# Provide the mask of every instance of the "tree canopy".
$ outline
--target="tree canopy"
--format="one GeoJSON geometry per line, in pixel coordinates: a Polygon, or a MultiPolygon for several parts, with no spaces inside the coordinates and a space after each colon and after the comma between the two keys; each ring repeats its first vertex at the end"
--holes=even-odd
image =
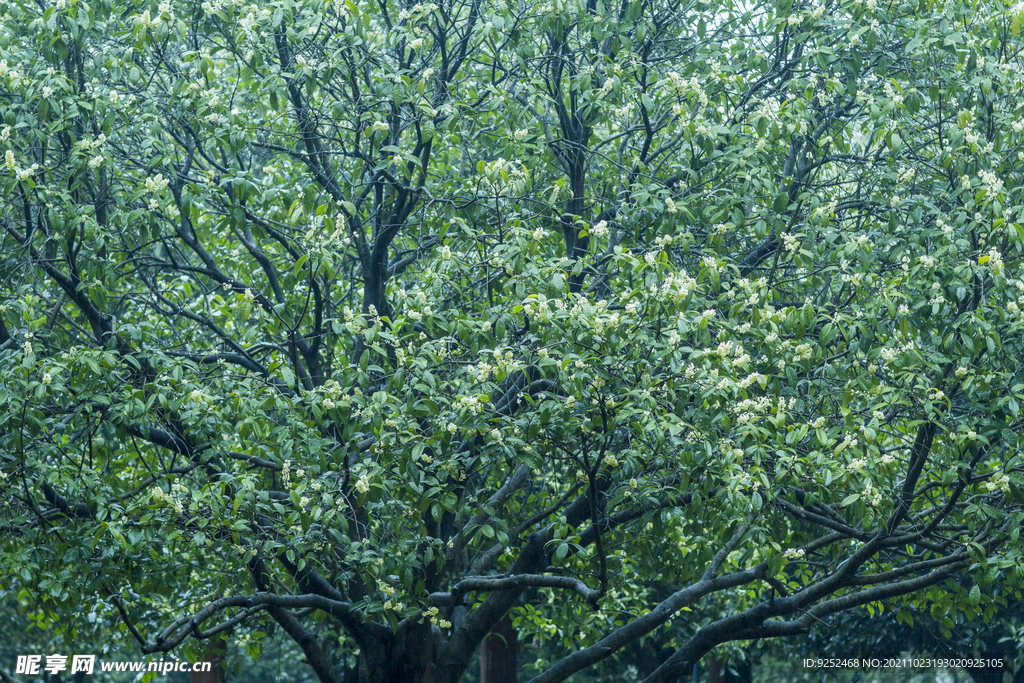
{"type": "Polygon", "coordinates": [[[30,597],[80,635],[118,628],[145,653],[202,653],[205,640],[230,632],[256,650],[271,623],[296,641],[320,681],[456,683],[489,630],[509,613],[525,639],[545,645],[534,682],[558,683],[657,634],[672,652],[645,680],[680,681],[705,654],[725,643],[803,633],[847,608],[934,609],[945,631],[944,609],[990,617],[1021,580],[1024,283],[1021,279],[1024,67],[1018,33],[1024,7],[993,0],[779,0],[778,4],[718,0],[444,0],[415,4],[398,0],[162,0],[0,0],[0,139],[4,155],[0,266],[0,589],[30,597]]]}

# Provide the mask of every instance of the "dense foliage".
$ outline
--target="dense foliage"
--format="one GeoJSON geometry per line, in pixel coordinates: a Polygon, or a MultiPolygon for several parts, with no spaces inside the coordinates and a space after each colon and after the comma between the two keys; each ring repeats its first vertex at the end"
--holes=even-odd
{"type": "Polygon", "coordinates": [[[457,682],[489,629],[511,610],[524,641],[543,644],[534,681],[559,682],[656,633],[671,654],[646,680],[675,681],[722,643],[802,633],[858,605],[900,610],[915,601],[950,629],[953,611],[992,617],[1021,579],[1024,282],[1021,278],[1024,67],[1018,33],[1024,8],[993,0],[782,0],[777,4],[692,0],[440,0],[428,3],[302,0],[0,1],[0,139],[5,157],[0,225],[0,590],[35,603],[80,637],[117,627],[146,653],[203,653],[203,641],[223,632],[255,651],[271,625],[296,640],[320,680],[457,682]]]}

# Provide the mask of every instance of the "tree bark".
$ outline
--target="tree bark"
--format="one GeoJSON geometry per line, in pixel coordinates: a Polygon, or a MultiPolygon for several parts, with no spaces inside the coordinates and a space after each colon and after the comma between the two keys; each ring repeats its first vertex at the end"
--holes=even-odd
{"type": "Polygon", "coordinates": [[[727,664],[720,658],[714,656],[709,663],[708,668],[708,679],[709,683],[751,683],[752,679],[752,668],[749,660],[731,666],[727,664]]]}
{"type": "Polygon", "coordinates": [[[218,635],[209,641],[203,662],[211,662],[210,671],[189,672],[189,683],[225,683],[227,679],[225,657],[226,659],[227,644],[226,640],[222,635],[218,635]]]}
{"type": "Polygon", "coordinates": [[[510,617],[506,614],[494,627],[480,645],[481,683],[516,683],[517,677],[517,632],[512,623],[510,617]]]}

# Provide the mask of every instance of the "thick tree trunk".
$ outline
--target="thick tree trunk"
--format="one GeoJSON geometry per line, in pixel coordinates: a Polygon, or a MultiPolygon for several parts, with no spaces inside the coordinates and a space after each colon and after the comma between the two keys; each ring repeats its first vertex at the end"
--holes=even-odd
{"type": "Polygon", "coordinates": [[[430,622],[417,623],[404,630],[384,646],[371,649],[362,648],[360,656],[358,683],[432,683],[434,679],[434,645],[430,622]]]}
{"type": "Polygon", "coordinates": [[[517,677],[517,632],[512,623],[510,617],[506,614],[494,627],[480,645],[481,683],[516,683],[517,677]]]}
{"type": "Polygon", "coordinates": [[[190,683],[225,683],[227,679],[226,674],[226,659],[227,643],[223,636],[217,636],[209,641],[205,657],[202,661],[211,663],[210,672],[190,672],[189,676],[190,683]]]}
{"type": "Polygon", "coordinates": [[[970,668],[966,670],[973,683],[1003,683],[1004,674],[1009,670],[1003,667],[988,667],[984,668],[970,668]]]}
{"type": "MultiPolygon", "coordinates": [[[[974,683],[1003,683],[1006,672],[1013,673],[1015,654],[1014,650],[1002,651],[998,650],[999,644],[996,644],[992,650],[986,649],[976,656],[983,659],[1002,659],[1003,663],[1002,667],[969,668],[965,670],[974,683]]],[[[1013,676],[1012,680],[1016,682],[1021,677],[1019,671],[1017,676],[1013,676]]],[[[997,640],[999,636],[994,634],[993,640],[997,640]]]]}
{"type": "Polygon", "coordinates": [[[752,667],[749,660],[735,665],[727,665],[724,661],[719,658],[712,658],[708,666],[708,679],[709,683],[751,683],[752,679],[752,667]]]}

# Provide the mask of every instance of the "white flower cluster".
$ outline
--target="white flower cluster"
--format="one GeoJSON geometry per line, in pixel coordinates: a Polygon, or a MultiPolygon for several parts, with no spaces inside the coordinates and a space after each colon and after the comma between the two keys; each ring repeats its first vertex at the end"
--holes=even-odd
{"type": "Polygon", "coordinates": [[[834,199],[827,204],[815,208],[812,212],[812,219],[826,219],[834,214],[838,205],[838,199],[834,199]]]}
{"type": "Polygon", "coordinates": [[[887,99],[893,102],[896,106],[900,106],[903,104],[904,100],[903,96],[896,91],[891,81],[887,79],[883,84],[883,89],[887,99]]]}
{"type": "MultiPolygon", "coordinates": [[[[39,168],[39,164],[33,164],[30,168],[20,169],[17,166],[16,159],[12,150],[5,151],[5,163],[9,171],[16,176],[19,181],[24,180],[34,175],[39,168]]],[[[9,130],[9,127],[5,127],[5,130],[9,130]]]]}
{"type": "Polygon", "coordinates": [[[433,606],[423,611],[423,616],[429,619],[431,623],[438,626],[443,629],[450,628],[452,623],[444,619],[438,617],[439,609],[433,606]]]}
{"type": "Polygon", "coordinates": [[[708,105],[708,98],[695,75],[688,80],[684,78],[678,73],[673,71],[666,76],[667,85],[675,92],[678,97],[685,98],[692,92],[699,102],[702,109],[708,105]]]}
{"type": "Polygon", "coordinates": [[[344,307],[343,311],[344,325],[350,334],[356,335],[361,333],[366,326],[366,322],[362,316],[356,315],[354,311],[348,307],[344,307]]]}
{"type": "Polygon", "coordinates": [[[169,180],[163,177],[161,173],[155,176],[146,178],[145,184],[147,192],[154,194],[158,194],[169,185],[169,180]]]}
{"type": "Polygon", "coordinates": [[[1009,491],[1009,477],[1005,473],[997,477],[984,483],[984,485],[989,492],[1002,489],[1005,493],[1009,491]]]}
{"type": "Polygon", "coordinates": [[[733,405],[732,408],[737,417],[737,423],[741,424],[752,423],[772,410],[772,401],[770,396],[762,396],[755,399],[750,398],[742,400],[733,405]]]}
{"type": "Polygon", "coordinates": [[[482,411],[486,403],[486,397],[481,395],[471,395],[467,396],[460,396],[455,403],[454,408],[457,410],[467,410],[474,415],[479,415],[482,411]]]}
{"type": "Polygon", "coordinates": [[[901,167],[898,177],[898,182],[903,183],[907,183],[912,182],[916,174],[916,169],[912,167],[901,167]]]}
{"type": "Polygon", "coordinates": [[[183,514],[184,508],[182,502],[177,498],[166,495],[159,486],[154,486],[151,490],[151,496],[154,501],[170,505],[178,515],[183,514]]]}
{"type": "Polygon", "coordinates": [[[994,247],[989,250],[986,258],[981,259],[982,261],[986,261],[992,272],[993,276],[997,277],[1004,273],[1004,265],[1001,253],[994,247]]]}
{"type": "MultiPolygon", "coordinates": [[[[765,375],[755,372],[753,372],[737,382],[737,387],[741,389],[746,389],[754,384],[755,382],[760,383],[764,383],[768,380],[765,375]]],[[[733,363],[737,363],[741,360],[744,360],[745,362],[749,362],[749,356],[743,355],[733,363]]]]}
{"type": "Polygon", "coordinates": [[[874,490],[873,487],[872,482],[869,480],[865,482],[862,493],[862,498],[872,505],[877,506],[882,502],[882,492],[878,490],[874,490]]]}
{"type": "Polygon", "coordinates": [[[1003,181],[998,178],[992,171],[978,170],[978,176],[985,185],[989,195],[993,198],[1003,189],[1003,181]]]}
{"type": "Polygon", "coordinates": [[[1006,307],[1008,311],[1021,314],[1020,315],[1023,321],[1024,319],[1024,281],[1018,280],[1015,284],[1020,294],[1016,301],[1011,300],[1008,302],[1006,307]]]}
{"type": "Polygon", "coordinates": [[[697,279],[690,277],[685,271],[681,271],[677,274],[670,274],[662,283],[656,293],[652,285],[652,293],[662,300],[676,302],[681,302],[693,292],[697,286],[697,279]]]}

